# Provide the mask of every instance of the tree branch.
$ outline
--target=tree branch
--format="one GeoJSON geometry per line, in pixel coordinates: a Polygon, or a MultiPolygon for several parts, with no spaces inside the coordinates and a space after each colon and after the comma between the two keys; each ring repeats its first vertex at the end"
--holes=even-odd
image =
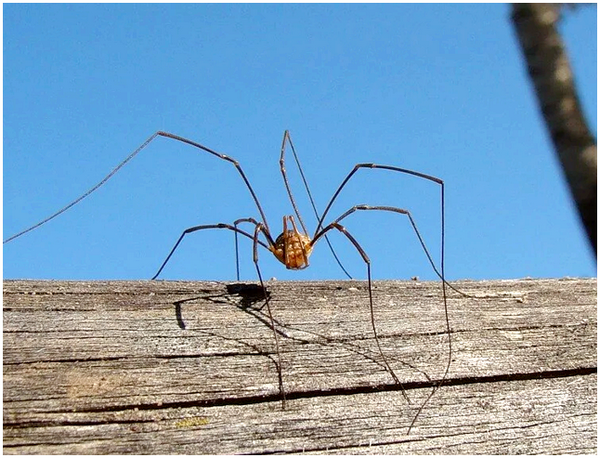
{"type": "Polygon", "coordinates": [[[594,252],[597,253],[597,151],[596,140],[591,133],[584,117],[576,91],[572,72],[564,46],[556,25],[560,15],[560,5],[548,4],[514,4],[512,10],[512,18],[531,79],[535,88],[540,108],[581,218],[594,252]]]}

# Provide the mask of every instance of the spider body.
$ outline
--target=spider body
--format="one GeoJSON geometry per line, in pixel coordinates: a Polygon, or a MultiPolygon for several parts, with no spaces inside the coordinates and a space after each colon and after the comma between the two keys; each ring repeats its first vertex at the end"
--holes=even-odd
{"type": "Polygon", "coordinates": [[[274,245],[269,248],[278,260],[285,265],[287,269],[297,270],[305,268],[309,266],[308,258],[312,252],[313,246],[309,236],[298,231],[292,215],[283,217],[283,231],[276,239],[274,245]],[[288,219],[292,226],[292,229],[288,229],[287,225],[288,219]]]}

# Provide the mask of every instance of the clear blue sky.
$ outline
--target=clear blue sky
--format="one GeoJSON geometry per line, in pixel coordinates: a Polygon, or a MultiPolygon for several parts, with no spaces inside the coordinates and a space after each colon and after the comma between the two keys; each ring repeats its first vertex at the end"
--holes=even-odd
{"type": "MultiPolygon", "coordinates": [[[[440,177],[446,182],[446,272],[449,279],[596,276],[596,268],[541,118],[505,5],[66,5],[4,4],[4,239],[53,213],[91,187],[155,131],[166,130],[187,137],[238,159],[262,202],[275,238],[281,230],[281,216],[292,213],[277,166],[283,131],[289,128],[320,210],[355,163],[370,162],[400,166],[440,177]]],[[[94,194],[58,218],[3,247],[4,278],[103,279],[146,279],[152,276],[185,227],[259,216],[238,174],[230,164],[171,140],[158,139],[94,194]]],[[[332,211],[331,219],[355,204],[388,205],[409,209],[439,263],[439,187],[428,182],[384,171],[361,171],[355,176],[332,211]]],[[[371,257],[374,278],[435,278],[405,216],[361,212],[343,222],[371,257]]],[[[161,278],[235,280],[233,233],[222,230],[196,232],[184,241],[161,278]]],[[[596,6],[569,11],[561,24],[585,112],[595,133],[597,121],[597,33],[596,6]]],[[[318,244],[307,271],[288,271],[263,250],[260,264],[265,278],[308,279],[344,278],[325,244],[318,244]]],[[[365,278],[365,266],[345,237],[332,232],[332,241],[345,265],[356,278],[365,278]]],[[[310,228],[316,224],[292,161],[288,164],[292,185],[310,228]]],[[[255,280],[250,242],[242,245],[242,279],[255,280]]]]}

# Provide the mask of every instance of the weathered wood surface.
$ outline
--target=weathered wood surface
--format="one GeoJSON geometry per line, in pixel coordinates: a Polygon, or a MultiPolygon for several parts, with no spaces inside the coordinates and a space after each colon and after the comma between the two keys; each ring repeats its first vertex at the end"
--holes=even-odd
{"type": "Polygon", "coordinates": [[[454,285],[476,298],[466,298],[450,291],[448,300],[453,340],[453,359],[448,382],[431,398],[408,437],[406,432],[420,402],[431,391],[426,376],[404,363],[415,366],[435,381],[442,376],[448,349],[439,283],[387,281],[375,283],[376,317],[381,343],[412,403],[410,407],[382,365],[373,340],[364,282],[268,282],[268,288],[279,327],[285,386],[289,397],[286,410],[281,409],[274,358],[274,340],[256,286],[236,283],[151,281],[74,282],[44,281],[4,281],[4,454],[134,453],[189,454],[288,452],[331,453],[469,453],[596,453],[596,411],[596,279],[563,279],[559,280],[461,281],[454,285]]]}

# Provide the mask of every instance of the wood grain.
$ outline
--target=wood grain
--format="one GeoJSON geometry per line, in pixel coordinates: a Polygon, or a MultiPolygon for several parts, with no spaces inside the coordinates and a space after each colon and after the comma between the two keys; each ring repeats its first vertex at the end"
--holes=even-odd
{"type": "Polygon", "coordinates": [[[268,282],[268,288],[280,338],[284,383],[289,401],[282,411],[275,364],[274,339],[263,306],[262,291],[256,284],[204,282],[152,281],[70,282],[54,281],[4,281],[4,452],[9,454],[232,453],[468,453],[596,453],[596,279],[528,280],[457,282],[453,285],[474,297],[448,294],[453,351],[449,379],[424,408],[409,436],[405,434],[419,406],[442,376],[448,350],[440,282],[375,281],[376,322],[383,350],[401,381],[410,405],[383,365],[372,334],[365,282],[268,282]]]}

